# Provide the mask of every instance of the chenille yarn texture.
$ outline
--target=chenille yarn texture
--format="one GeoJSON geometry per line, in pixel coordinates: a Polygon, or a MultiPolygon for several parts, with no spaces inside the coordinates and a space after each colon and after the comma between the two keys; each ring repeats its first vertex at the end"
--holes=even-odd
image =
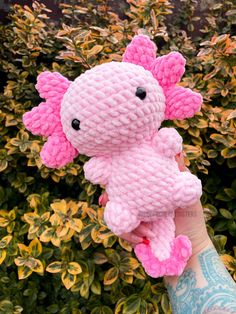
{"type": "Polygon", "coordinates": [[[176,85],[180,80],[185,70],[185,60],[180,53],[175,52],[156,58],[156,46],[147,36],[139,35],[134,37],[123,55],[123,62],[112,62],[99,65],[87,71],[71,82],[58,73],[44,72],[39,75],[36,87],[41,97],[45,99],[39,106],[24,114],[23,121],[25,125],[33,134],[41,135],[48,138],[41,152],[42,162],[49,167],[61,167],[72,161],[80,153],[92,158],[84,165],[85,177],[94,184],[105,185],[109,199],[104,210],[104,218],[109,228],[118,236],[131,231],[142,224],[151,229],[153,236],[148,238],[149,242],[141,243],[136,246],[135,252],[149,276],[177,275],[181,274],[191,253],[191,244],[188,238],[182,235],[175,238],[174,211],[179,207],[185,208],[198,200],[201,195],[201,182],[191,173],[179,171],[175,156],[182,151],[182,138],[174,128],[159,128],[165,119],[182,119],[193,116],[200,108],[203,98],[196,92],[176,85]]]}

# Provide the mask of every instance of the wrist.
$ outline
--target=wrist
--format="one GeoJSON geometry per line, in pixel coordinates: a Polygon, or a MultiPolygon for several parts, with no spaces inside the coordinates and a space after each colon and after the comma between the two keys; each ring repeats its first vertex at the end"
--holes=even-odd
{"type": "Polygon", "coordinates": [[[189,260],[190,263],[190,260],[195,258],[199,256],[199,254],[200,254],[204,251],[211,247],[214,247],[212,242],[208,234],[205,235],[205,236],[198,240],[192,241],[192,239],[190,239],[192,244],[192,254],[189,260]]]}
{"type": "MultiPolygon", "coordinates": [[[[207,235],[204,239],[196,241],[192,243],[192,254],[187,263],[184,271],[191,268],[191,269],[195,269],[198,268],[199,259],[199,255],[211,248],[214,248],[214,246],[209,236],[207,235]]],[[[164,279],[164,283],[173,286],[175,286],[178,281],[179,277],[177,276],[165,276],[164,279]]]]}

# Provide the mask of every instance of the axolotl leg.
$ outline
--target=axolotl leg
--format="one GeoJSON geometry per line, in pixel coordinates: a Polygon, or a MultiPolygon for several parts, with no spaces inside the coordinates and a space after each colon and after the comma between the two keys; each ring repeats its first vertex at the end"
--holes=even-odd
{"type": "Polygon", "coordinates": [[[187,172],[180,172],[176,178],[175,183],[173,187],[172,199],[173,205],[177,208],[185,208],[197,202],[200,198],[202,193],[202,189],[201,182],[197,177],[189,172],[185,171],[187,172]]]}
{"type": "Polygon", "coordinates": [[[112,201],[108,201],[105,208],[104,217],[106,223],[109,228],[118,236],[124,234],[122,233],[126,233],[130,232],[136,228],[137,228],[140,223],[140,221],[136,214],[136,212],[124,205],[124,204],[112,201]]]}

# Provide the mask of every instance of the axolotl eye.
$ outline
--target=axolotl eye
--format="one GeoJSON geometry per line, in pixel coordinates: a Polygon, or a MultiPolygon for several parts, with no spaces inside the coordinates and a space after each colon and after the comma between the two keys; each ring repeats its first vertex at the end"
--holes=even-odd
{"type": "Polygon", "coordinates": [[[146,91],[145,88],[141,87],[137,87],[137,89],[135,95],[142,100],[145,99],[146,95],[146,91]]]}
{"type": "Polygon", "coordinates": [[[77,131],[80,129],[80,121],[77,119],[73,119],[71,123],[72,128],[77,131]]]}

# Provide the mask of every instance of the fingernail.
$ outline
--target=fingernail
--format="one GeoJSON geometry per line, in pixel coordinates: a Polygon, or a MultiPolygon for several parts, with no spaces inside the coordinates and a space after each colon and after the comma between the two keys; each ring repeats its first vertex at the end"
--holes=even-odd
{"type": "Polygon", "coordinates": [[[150,241],[148,239],[144,238],[143,239],[142,243],[146,245],[149,245],[150,241]]]}
{"type": "Polygon", "coordinates": [[[99,201],[99,205],[104,207],[105,205],[106,207],[106,203],[107,203],[109,199],[108,200],[108,196],[106,192],[104,192],[101,196],[100,194],[99,201]]]}

